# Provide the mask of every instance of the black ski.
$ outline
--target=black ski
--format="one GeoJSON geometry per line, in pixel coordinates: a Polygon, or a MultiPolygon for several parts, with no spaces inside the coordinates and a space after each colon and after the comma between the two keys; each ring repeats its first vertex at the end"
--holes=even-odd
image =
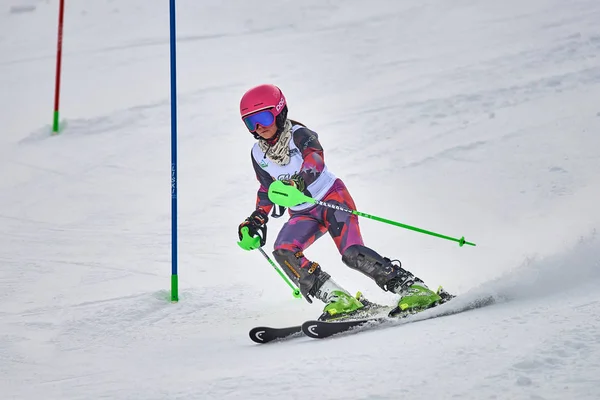
{"type": "Polygon", "coordinates": [[[293,326],[280,328],[264,327],[255,327],[249,331],[249,336],[254,342],[262,344],[278,340],[288,339],[289,338],[302,336],[302,330],[300,325],[296,325],[298,326],[293,326]]]}
{"type": "Polygon", "coordinates": [[[442,309],[429,315],[417,317],[420,313],[391,317],[389,316],[365,318],[356,320],[338,321],[326,321],[312,320],[304,322],[301,327],[304,334],[310,338],[323,339],[338,334],[355,330],[360,331],[375,327],[381,326],[387,323],[391,326],[402,324],[415,322],[450,315],[457,314],[466,311],[487,306],[496,303],[496,299],[492,296],[486,296],[464,304],[456,308],[442,309]]]}
{"type": "Polygon", "coordinates": [[[356,320],[343,321],[326,321],[312,320],[304,322],[301,327],[302,331],[306,336],[317,339],[321,339],[329,337],[333,335],[349,331],[355,328],[357,328],[371,324],[378,325],[390,319],[389,317],[374,317],[372,318],[368,318],[356,320]]]}

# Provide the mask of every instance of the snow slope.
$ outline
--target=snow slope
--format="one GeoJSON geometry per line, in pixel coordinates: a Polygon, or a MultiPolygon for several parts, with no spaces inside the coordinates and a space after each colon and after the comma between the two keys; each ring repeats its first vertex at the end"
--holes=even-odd
{"type": "MultiPolygon", "coordinates": [[[[178,1],[179,241],[180,302],[168,303],[170,266],[170,130],[168,2],[99,0],[66,3],[61,114],[66,126],[60,136],[50,137],[58,0],[3,0],[0,4],[0,114],[4,127],[0,140],[0,388],[3,399],[396,399],[400,398],[521,399],[596,399],[600,397],[600,240],[596,231],[600,226],[600,3],[592,0],[476,1],[279,1],[178,1]],[[320,314],[320,306],[297,300],[259,253],[246,253],[236,246],[236,225],[253,210],[256,184],[248,154],[253,141],[237,117],[238,100],[247,88],[264,81],[280,85],[289,100],[290,114],[319,132],[330,169],[347,183],[360,211],[476,242],[478,247],[467,247],[364,219],[360,224],[367,243],[386,256],[395,257],[433,287],[441,284],[461,297],[443,307],[451,308],[482,295],[494,295],[499,304],[461,314],[320,341],[303,338],[264,346],[252,344],[246,334],[254,325],[291,325],[320,314]]],[[[370,299],[391,304],[396,299],[342,264],[332,241],[325,237],[305,252],[350,291],[361,290],[370,299]]],[[[284,220],[269,223],[269,245],[284,220]]]]}

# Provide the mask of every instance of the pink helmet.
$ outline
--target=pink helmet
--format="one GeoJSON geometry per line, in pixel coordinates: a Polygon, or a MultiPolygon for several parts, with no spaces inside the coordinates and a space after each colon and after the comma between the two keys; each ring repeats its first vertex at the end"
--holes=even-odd
{"type": "Polygon", "coordinates": [[[250,114],[269,108],[276,118],[286,106],[286,100],[281,90],[277,86],[270,84],[263,84],[250,89],[242,97],[240,104],[240,113],[242,118],[250,114]]]}

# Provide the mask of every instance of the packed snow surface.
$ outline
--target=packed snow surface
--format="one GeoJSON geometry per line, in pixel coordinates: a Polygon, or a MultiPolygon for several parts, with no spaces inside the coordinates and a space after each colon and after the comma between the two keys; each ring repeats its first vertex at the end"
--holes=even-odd
{"type": "MultiPolygon", "coordinates": [[[[600,106],[600,4],[597,0],[463,1],[454,0],[388,1],[177,1],[179,303],[169,302],[171,266],[171,117],[168,1],[108,0],[66,2],[59,135],[51,136],[59,0],[3,0],[0,4],[0,284],[0,391],[2,399],[376,399],[600,399],[600,106]],[[286,326],[319,316],[322,306],[298,300],[258,252],[246,252],[237,247],[237,226],[254,209],[257,186],[249,155],[254,140],[239,120],[238,101],[246,89],[263,82],[278,84],[287,96],[291,116],[318,132],[329,169],[345,181],[360,211],[474,242],[476,248],[361,218],[364,241],[383,255],[396,259],[435,289],[439,284],[460,297],[421,318],[484,296],[495,296],[495,305],[459,314],[320,340],[301,338],[265,345],[251,343],[247,332],[256,325],[286,326]]],[[[397,297],[381,291],[371,280],[343,265],[332,240],[325,236],[305,252],[351,292],[361,291],[371,300],[392,305],[397,297]]],[[[268,251],[286,218],[269,221],[268,251]]]]}

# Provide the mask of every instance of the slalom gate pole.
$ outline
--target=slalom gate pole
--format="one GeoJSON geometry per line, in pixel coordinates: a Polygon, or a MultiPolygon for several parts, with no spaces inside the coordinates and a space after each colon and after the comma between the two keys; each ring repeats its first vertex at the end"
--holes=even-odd
{"type": "Polygon", "coordinates": [[[64,12],[64,0],[60,0],[59,5],[59,16],[58,27],[57,48],[56,67],[55,86],[54,107],[53,116],[53,124],[52,135],[57,135],[59,132],[59,110],[60,88],[61,69],[62,59],[62,46],[63,34],[64,12]]]}
{"type": "Polygon", "coordinates": [[[176,33],[175,12],[176,14],[175,0],[170,0],[170,55],[171,89],[171,210],[172,262],[171,285],[171,302],[178,302],[178,253],[177,220],[177,101],[176,68],[176,33]]]}

